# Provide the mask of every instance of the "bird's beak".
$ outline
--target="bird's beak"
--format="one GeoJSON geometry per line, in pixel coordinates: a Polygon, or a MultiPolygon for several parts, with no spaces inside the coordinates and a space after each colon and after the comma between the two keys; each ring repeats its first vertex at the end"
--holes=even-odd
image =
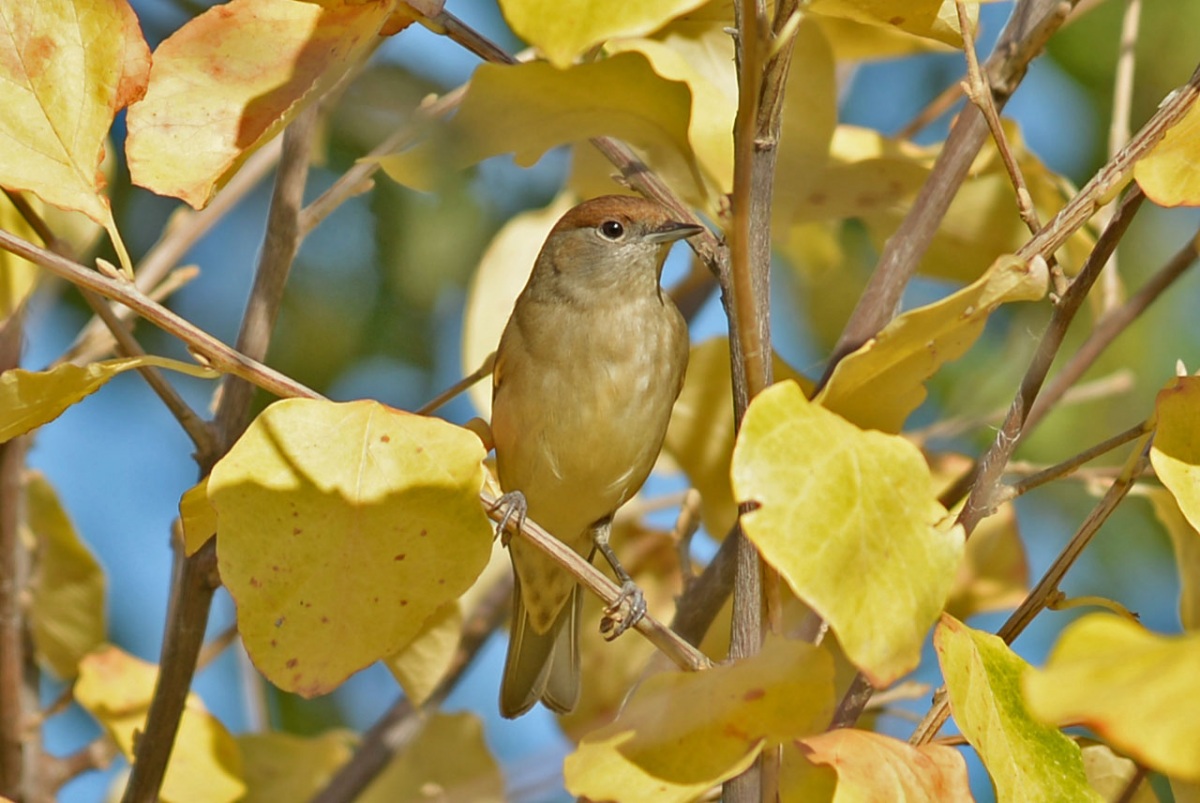
{"type": "Polygon", "coordinates": [[[700,233],[705,230],[702,226],[674,221],[669,221],[656,228],[645,236],[645,240],[657,244],[671,243],[700,233]]]}

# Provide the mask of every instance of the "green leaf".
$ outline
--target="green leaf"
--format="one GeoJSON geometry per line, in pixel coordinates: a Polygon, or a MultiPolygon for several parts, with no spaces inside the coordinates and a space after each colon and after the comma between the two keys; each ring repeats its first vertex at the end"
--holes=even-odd
{"type": "Polygon", "coordinates": [[[469,587],[486,564],[491,551],[492,531],[478,498],[483,479],[483,446],[473,433],[439,420],[413,415],[368,400],[344,404],[292,398],[269,406],[211,472],[208,495],[218,517],[217,547],[221,576],[237,604],[239,630],[254,665],[277,686],[309,697],[329,692],[353,672],[402,649],[417,636],[430,616],[469,587]]]}
{"type": "Polygon", "coordinates": [[[1156,634],[1125,618],[1099,613],[1082,617],[1064,631],[1043,670],[1031,672],[1024,682],[1030,711],[1048,722],[1082,724],[1090,727],[1114,747],[1145,766],[1188,781],[1200,781],[1200,704],[1195,691],[1200,655],[1200,633],[1171,637],[1156,634]]]}
{"type": "Polygon", "coordinates": [[[106,579],[103,569],[87,546],[79,537],[51,485],[41,474],[31,473],[26,480],[25,494],[28,527],[36,546],[36,562],[31,584],[32,598],[30,626],[39,660],[61,679],[68,680],[77,676],[79,662],[104,642],[106,637],[106,579]]]}
{"type": "Polygon", "coordinates": [[[948,691],[951,710],[961,732],[976,750],[991,776],[999,803],[1014,801],[1101,801],[1087,782],[1080,747],[1056,728],[1037,721],[1026,705],[1021,688],[1022,680],[1032,669],[998,637],[969,628],[951,616],[944,616],[935,632],[934,643],[948,691]]]}
{"type": "Polygon", "coordinates": [[[861,429],[806,398],[794,382],[784,382],[766,389],[751,402],[739,434],[732,465],[734,494],[738,503],[756,503],[759,508],[741,517],[745,533],[800,598],[829,623],[849,659],[881,688],[918,665],[923,639],[944,606],[964,550],[960,528],[938,529],[947,512],[937,503],[930,472],[919,450],[901,437],[861,429]]]}
{"type": "Polygon", "coordinates": [[[647,801],[691,801],[706,789],[741,772],[752,763],[765,743],[772,745],[818,732],[827,726],[833,703],[833,665],[827,652],[801,642],[773,639],[765,643],[759,655],[701,672],[689,673],[670,671],[654,675],[637,688],[616,721],[587,735],[563,764],[567,788],[572,794],[598,800],[647,801]]]}

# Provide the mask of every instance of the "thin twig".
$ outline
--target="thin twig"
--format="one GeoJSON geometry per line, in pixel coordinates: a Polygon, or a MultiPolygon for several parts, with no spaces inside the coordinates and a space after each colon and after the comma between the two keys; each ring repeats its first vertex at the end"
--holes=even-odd
{"type": "Polygon", "coordinates": [[[993,511],[999,480],[1008,462],[1025,432],[1026,419],[1073,320],[1107,260],[1129,226],[1145,198],[1140,189],[1135,187],[1127,193],[1111,223],[1101,235],[1083,267],[1057,305],[1011,405],[1008,414],[993,443],[980,462],[980,469],[958,519],[968,538],[979,522],[993,511]]]}
{"type": "MultiPolygon", "coordinates": [[[[552,558],[585,588],[594,594],[607,606],[613,606],[621,597],[621,589],[591,562],[551,535],[539,525],[525,518],[518,533],[544,553],[552,558]]],[[[648,614],[638,621],[635,628],[680,668],[691,671],[706,669],[713,665],[707,657],[678,634],[648,614]]],[[[480,498],[490,518],[498,523],[504,519],[504,510],[497,508],[495,498],[484,492],[480,498]]]]}
{"type": "MultiPolygon", "coordinates": [[[[1126,0],[1120,37],[1119,51],[1116,65],[1113,98],[1113,108],[1110,120],[1108,143],[1108,158],[1112,159],[1128,142],[1131,134],[1131,115],[1137,40],[1142,5],[1141,0],[1126,0]]],[[[1101,309],[1107,312],[1115,307],[1120,302],[1121,286],[1117,257],[1114,253],[1101,278],[1101,309]]],[[[1106,225],[1111,214],[1111,204],[1100,211],[1098,216],[1101,224],[1106,225]]]]}
{"type": "MultiPolygon", "coordinates": [[[[213,435],[206,423],[192,410],[158,368],[144,365],[137,370],[190,437],[200,453],[212,452],[214,446],[213,435]]],[[[107,328],[121,355],[129,357],[145,356],[145,352],[107,301],[93,292],[81,288],[81,295],[107,328]]],[[[22,194],[5,191],[13,205],[51,251],[68,259],[76,258],[73,249],[67,241],[57,236],[45,220],[22,194]]]]}
{"type": "Polygon", "coordinates": [[[1139,290],[1118,308],[1107,311],[1094,326],[1087,339],[1071,356],[1067,363],[1047,384],[1030,411],[1026,424],[1026,431],[1040,423],[1060,398],[1064,396],[1095,362],[1108,346],[1134,322],[1155,301],[1196,262],[1200,252],[1200,231],[1197,231],[1139,290]]]}
{"type": "Polygon", "coordinates": [[[496,352],[492,351],[480,367],[470,374],[439,393],[431,400],[416,411],[417,415],[430,415],[454,398],[491,374],[494,368],[496,352]]]}
{"type": "Polygon", "coordinates": [[[1148,431],[1150,421],[1144,421],[1091,447],[1057,464],[1030,475],[1011,485],[1000,494],[1000,503],[1010,501],[1038,487],[1071,474],[1081,466],[1102,455],[1143,435],[1148,431]]]}
{"type": "Polygon", "coordinates": [[[1009,145],[993,99],[990,85],[983,77],[975,50],[975,43],[970,20],[964,0],[955,0],[968,68],[968,77],[965,88],[969,98],[982,112],[1003,163],[1008,173],[1015,190],[1018,213],[1032,234],[1036,234],[1041,225],[1033,205],[1032,197],[1019,165],[1009,145]]]}
{"type": "MultiPolygon", "coordinates": [[[[27,439],[20,436],[0,445],[0,797],[16,800],[32,799],[37,776],[29,770],[33,764],[30,760],[41,740],[28,740],[25,730],[27,718],[37,711],[36,705],[31,709],[25,687],[25,674],[27,662],[26,613],[21,597],[28,580],[29,556],[20,536],[20,527],[23,516],[23,498],[22,477],[27,439]]],[[[0,351],[0,369],[8,369],[19,365],[20,339],[13,336],[0,351]]]]}

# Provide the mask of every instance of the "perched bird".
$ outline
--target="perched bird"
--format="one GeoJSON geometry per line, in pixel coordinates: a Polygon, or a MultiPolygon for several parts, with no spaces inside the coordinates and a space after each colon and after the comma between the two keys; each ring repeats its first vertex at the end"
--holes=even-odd
{"type": "MultiPolygon", "coordinates": [[[[682,315],[658,284],[669,244],[702,231],[701,227],[675,221],[664,207],[642,198],[604,195],[570,209],[551,230],[501,337],[494,368],[492,426],[503,503],[532,519],[565,544],[589,559],[597,548],[610,560],[634,609],[627,626],[643,615],[646,603],[607,545],[612,514],[640,488],[659,455],[671,411],[682,385],[689,352],[688,330],[682,315]]],[[[539,700],[557,713],[572,711],[579,697],[578,623],[582,590],[565,570],[521,538],[508,544],[516,575],[513,621],[500,697],[500,713],[509,718],[523,714],[539,700]]]]}

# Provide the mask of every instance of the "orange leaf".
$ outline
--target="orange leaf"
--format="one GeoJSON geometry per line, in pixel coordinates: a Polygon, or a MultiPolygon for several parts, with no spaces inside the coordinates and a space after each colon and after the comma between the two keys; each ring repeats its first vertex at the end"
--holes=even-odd
{"type": "Polygon", "coordinates": [[[369,53],[395,6],[393,0],[300,2],[292,0],[234,0],[199,15],[162,43],[156,51],[146,98],[129,109],[127,153],[133,182],[159,193],[181,198],[197,209],[204,206],[216,190],[230,178],[251,153],[281,131],[299,111],[369,53]]]}

